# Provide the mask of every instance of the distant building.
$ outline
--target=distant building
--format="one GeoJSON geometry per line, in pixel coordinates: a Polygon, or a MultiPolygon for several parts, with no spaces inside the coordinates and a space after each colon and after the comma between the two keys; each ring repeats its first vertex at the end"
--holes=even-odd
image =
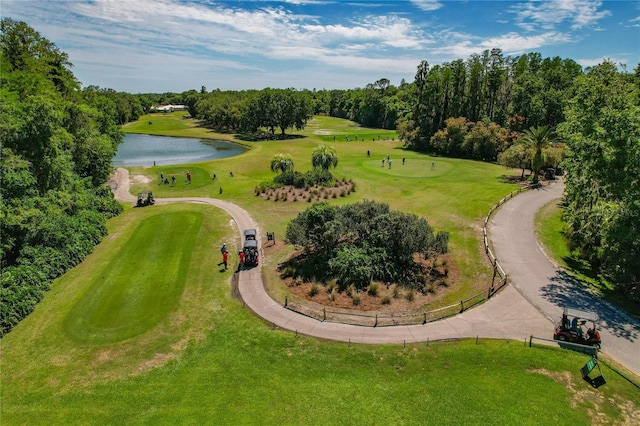
{"type": "Polygon", "coordinates": [[[188,107],[185,105],[174,105],[168,104],[170,105],[163,105],[152,107],[150,108],[150,112],[163,112],[167,113],[168,112],[181,111],[188,110],[188,107]]]}

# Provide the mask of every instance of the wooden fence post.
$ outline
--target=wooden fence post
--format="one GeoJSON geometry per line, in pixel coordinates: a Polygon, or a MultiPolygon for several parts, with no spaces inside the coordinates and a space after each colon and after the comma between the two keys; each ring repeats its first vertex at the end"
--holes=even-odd
{"type": "Polygon", "coordinates": [[[464,302],[462,301],[460,301],[461,306],[460,311],[460,313],[464,312],[464,302]]]}
{"type": "Polygon", "coordinates": [[[327,320],[326,319],[326,308],[323,308],[323,321],[327,320]]]}
{"type": "Polygon", "coordinates": [[[288,305],[288,297],[289,296],[285,297],[285,302],[284,307],[287,307],[288,305]]]}

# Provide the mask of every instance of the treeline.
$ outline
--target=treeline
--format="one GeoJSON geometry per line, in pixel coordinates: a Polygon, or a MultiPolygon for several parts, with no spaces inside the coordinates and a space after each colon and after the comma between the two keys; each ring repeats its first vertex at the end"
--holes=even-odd
{"type": "Polygon", "coordinates": [[[114,199],[109,188],[103,185],[111,171],[111,160],[122,137],[117,101],[121,99],[135,99],[132,95],[123,95],[91,88],[82,91],[71,70],[67,55],[23,22],[3,19],[1,23],[0,92],[2,107],[0,115],[0,138],[2,142],[2,154],[0,162],[0,250],[2,269],[0,276],[0,335],[7,332],[32,311],[54,279],[82,261],[106,233],[106,218],[119,214],[122,208],[114,199]]]}
{"type": "Polygon", "coordinates": [[[567,143],[565,166],[567,171],[564,199],[564,215],[569,227],[568,237],[571,249],[576,251],[591,264],[595,270],[614,283],[615,287],[631,300],[640,301],[640,65],[634,75],[620,74],[612,63],[607,62],[595,67],[585,74],[578,77],[570,90],[570,96],[564,109],[565,121],[558,126],[558,131],[567,143]]]}
{"type": "Polygon", "coordinates": [[[254,134],[262,128],[267,129],[268,133],[272,138],[279,131],[280,136],[284,137],[287,129],[291,128],[302,129],[313,115],[311,99],[307,93],[289,89],[272,89],[268,88],[260,91],[226,92],[216,91],[196,97],[192,92],[187,99],[191,114],[202,120],[208,125],[218,130],[223,131],[254,134]]]}

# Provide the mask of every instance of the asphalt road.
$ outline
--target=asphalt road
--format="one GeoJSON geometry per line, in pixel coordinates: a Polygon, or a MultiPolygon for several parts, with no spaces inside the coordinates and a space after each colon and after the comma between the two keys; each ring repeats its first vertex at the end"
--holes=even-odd
{"type": "MultiPolygon", "coordinates": [[[[552,338],[555,321],[560,318],[561,307],[566,301],[566,294],[573,292],[573,286],[547,259],[538,246],[533,235],[533,217],[536,211],[548,201],[561,196],[562,190],[561,183],[544,190],[527,192],[517,196],[501,207],[491,221],[491,237],[497,256],[503,267],[511,277],[513,284],[506,287],[484,304],[447,319],[425,324],[387,327],[368,327],[320,321],[291,311],[272,299],[266,291],[262,280],[261,266],[239,272],[238,287],[240,296],[248,308],[274,326],[310,336],[339,341],[372,344],[392,344],[430,341],[457,338],[489,338],[510,339],[523,341],[531,336],[552,338]]],[[[596,310],[607,323],[602,331],[603,348],[608,354],[640,375],[639,349],[637,341],[640,327],[603,307],[596,310]],[[619,331],[610,339],[608,329],[610,323],[619,331]],[[612,344],[614,338],[621,343],[612,344]]],[[[156,199],[157,203],[185,202],[206,203],[223,209],[233,218],[241,239],[243,229],[256,228],[261,235],[259,227],[245,210],[234,204],[223,200],[200,197],[184,198],[156,199]]],[[[118,168],[112,186],[117,199],[127,202],[135,202],[136,198],[129,193],[129,179],[127,169],[118,168]]],[[[590,308],[587,300],[582,297],[575,307],[590,308]]]]}
{"type": "Polygon", "coordinates": [[[563,270],[552,263],[540,247],[535,237],[533,225],[536,212],[547,203],[562,197],[564,186],[562,180],[552,182],[550,186],[524,192],[501,206],[491,219],[488,227],[490,240],[495,254],[510,279],[511,286],[517,290],[525,299],[550,321],[559,322],[563,307],[572,307],[597,313],[600,318],[600,330],[602,342],[602,351],[640,376],[640,321],[625,314],[588,291],[569,277],[563,270]]]}

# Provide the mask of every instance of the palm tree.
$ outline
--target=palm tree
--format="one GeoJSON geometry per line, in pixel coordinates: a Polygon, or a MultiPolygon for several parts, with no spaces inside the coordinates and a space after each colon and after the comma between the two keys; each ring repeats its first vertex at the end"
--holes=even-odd
{"type": "Polygon", "coordinates": [[[292,157],[290,154],[278,153],[272,158],[271,163],[271,170],[274,172],[279,171],[283,173],[288,171],[292,171],[294,167],[293,160],[292,162],[292,157]]]}
{"type": "Polygon", "coordinates": [[[546,147],[554,145],[559,139],[549,127],[545,126],[539,126],[535,127],[532,127],[526,130],[520,140],[535,151],[532,163],[532,166],[534,174],[533,183],[537,184],[539,180],[539,169],[543,166],[544,162],[542,151],[546,147]]]}
{"type": "Polygon", "coordinates": [[[312,153],[312,164],[314,168],[320,168],[324,170],[327,170],[332,167],[336,167],[338,163],[338,158],[334,148],[322,145],[315,148],[312,153]]]}

